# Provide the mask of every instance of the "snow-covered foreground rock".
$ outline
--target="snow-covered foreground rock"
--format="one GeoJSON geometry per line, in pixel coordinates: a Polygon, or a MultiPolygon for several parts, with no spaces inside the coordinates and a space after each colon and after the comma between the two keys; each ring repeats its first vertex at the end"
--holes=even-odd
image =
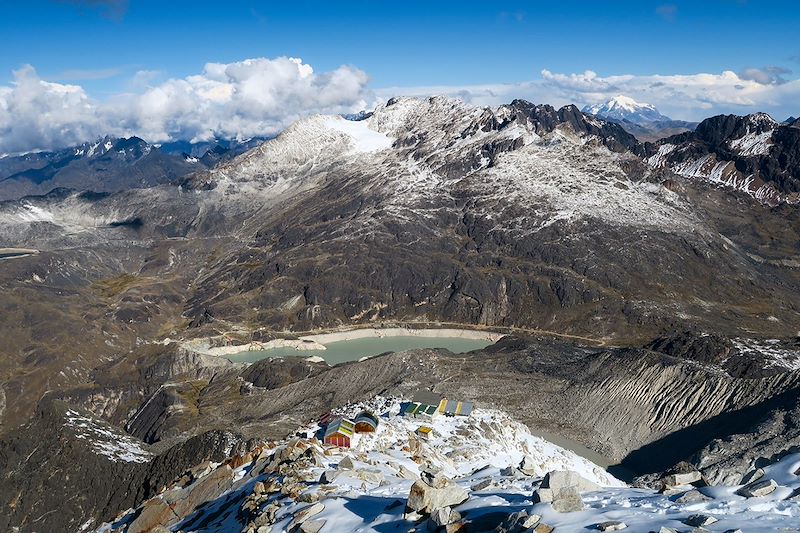
{"type": "MultiPolygon", "coordinates": [[[[706,531],[734,531],[739,528],[750,533],[800,529],[800,453],[790,455],[758,472],[746,491],[739,487],[696,487],[680,485],[662,493],[649,489],[631,488],[588,460],[531,434],[525,427],[499,411],[476,409],[470,417],[438,417],[426,424],[433,428],[433,435],[425,440],[414,433],[424,422],[400,415],[401,401],[377,397],[366,404],[350,406],[336,414],[351,416],[365,408],[381,415],[376,433],[355,434],[350,449],[323,446],[318,439],[320,426],[311,424],[287,440],[258,447],[252,454],[234,457],[222,464],[201,464],[156,497],[97,531],[185,531],[260,532],[297,531],[310,532],[446,530],[437,524],[448,523],[446,531],[571,531],[625,529],[632,532],[667,531],[697,531],[692,524],[705,524],[706,531]],[[551,490],[566,479],[578,479],[583,490],[600,487],[580,494],[584,510],[558,513],[550,503],[535,503],[534,491],[548,484],[541,481],[550,471],[570,471],[575,474],[548,476],[551,490]],[[407,508],[412,485],[426,491],[426,512],[416,513],[407,508]],[[753,492],[766,495],[749,497],[738,495],[753,492]],[[453,503],[433,510],[437,502],[453,503]]],[[[693,478],[678,476],[678,483],[693,478]]],[[[417,489],[415,505],[422,500],[417,489]]]]}

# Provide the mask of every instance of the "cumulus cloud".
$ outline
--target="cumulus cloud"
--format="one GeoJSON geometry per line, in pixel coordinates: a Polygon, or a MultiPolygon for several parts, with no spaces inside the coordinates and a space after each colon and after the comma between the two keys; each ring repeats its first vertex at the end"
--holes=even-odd
{"type": "Polygon", "coordinates": [[[394,92],[408,95],[447,94],[478,105],[494,105],[506,102],[514,98],[523,98],[538,103],[548,103],[557,107],[571,103],[581,106],[603,102],[619,94],[624,94],[642,102],[654,104],[665,114],[674,118],[689,120],[699,120],[715,114],[726,113],[744,114],[759,111],[769,112],[777,118],[798,114],[797,104],[800,100],[800,80],[785,79],[786,71],[767,67],[737,74],[732,71],[678,75],[624,75],[602,76],[590,70],[579,73],[556,73],[546,69],[541,71],[541,78],[520,83],[453,87],[439,86],[408,88],[394,88],[376,91],[382,96],[387,96],[394,92]]]}
{"type": "Polygon", "coordinates": [[[41,80],[32,67],[27,66],[14,72],[15,83],[10,87],[0,87],[0,154],[63,146],[78,143],[102,135],[108,124],[97,112],[97,107],[80,86],[51,83],[41,80]]]}
{"type": "Polygon", "coordinates": [[[138,135],[152,142],[162,142],[175,139],[206,140],[217,137],[242,138],[275,134],[297,119],[309,114],[354,112],[365,108],[370,94],[367,88],[368,76],[356,68],[344,66],[329,72],[316,73],[311,66],[295,58],[280,57],[273,59],[259,58],[226,64],[208,63],[200,74],[178,79],[169,79],[153,86],[145,86],[157,73],[139,72],[132,83],[144,86],[140,92],[119,95],[103,102],[92,100],[80,86],[53,83],[40,79],[33,67],[27,66],[15,72],[13,85],[0,88],[0,154],[67,146],[103,135],[138,135]]]}
{"type": "Polygon", "coordinates": [[[681,75],[622,75],[604,76],[590,70],[579,73],[560,73],[542,69],[539,78],[517,83],[484,85],[369,88],[367,74],[353,67],[343,66],[331,71],[318,73],[300,59],[282,57],[271,59],[259,58],[224,64],[208,63],[199,74],[166,80],[160,71],[139,71],[129,82],[129,92],[101,102],[90,97],[81,86],[49,82],[40,78],[30,65],[15,72],[13,84],[0,87],[0,154],[59,148],[88,141],[107,134],[121,136],[138,135],[153,143],[179,139],[244,138],[276,134],[298,118],[316,113],[330,114],[358,112],[393,96],[450,95],[476,105],[497,105],[518,98],[558,106],[573,103],[579,106],[601,102],[620,93],[657,106],[665,114],[677,119],[698,120],[715,114],[765,111],[780,119],[800,113],[800,80],[790,79],[787,70],[776,67],[681,75]]]}

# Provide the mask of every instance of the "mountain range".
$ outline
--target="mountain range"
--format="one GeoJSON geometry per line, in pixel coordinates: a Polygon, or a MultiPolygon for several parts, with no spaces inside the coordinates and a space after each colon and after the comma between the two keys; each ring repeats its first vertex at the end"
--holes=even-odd
{"type": "Polygon", "coordinates": [[[582,112],[610,121],[618,123],[630,133],[637,137],[641,141],[653,141],[671,135],[693,130],[697,126],[697,122],[690,122],[672,119],[661,114],[652,104],[640,103],[629,97],[622,95],[618,95],[601,104],[583,106],[582,112]]]}
{"type": "MultiPolygon", "coordinates": [[[[620,124],[565,106],[560,109],[519,100],[488,109],[444,97],[391,99],[371,112],[348,117],[318,115],[299,120],[275,138],[209,167],[157,150],[197,168],[160,184],[102,192],[56,188],[42,195],[0,201],[0,245],[9,250],[0,270],[1,352],[0,504],[5,509],[0,526],[22,525],[22,531],[74,529],[113,520],[123,511],[172,513],[157,500],[165,488],[175,495],[207,474],[188,474],[194,463],[227,461],[234,454],[257,456],[256,442],[286,436],[332,409],[385,394],[401,399],[419,387],[506,408],[530,426],[569,438],[640,475],[657,475],[685,460],[710,483],[738,484],[761,457],[784,458],[798,434],[800,294],[797,128],[774,123],[768,116],[711,117],[690,131],[653,143],[641,143],[620,124]],[[459,327],[507,333],[498,343],[466,355],[437,350],[396,353],[340,365],[292,358],[243,365],[196,348],[297,340],[308,332],[400,325],[413,328],[459,327]],[[763,185],[746,188],[706,170],[710,157],[743,173],[758,173],[763,185]],[[66,503],[62,495],[75,482],[88,488],[66,503]]],[[[143,161],[146,145],[131,140],[110,142],[101,158],[143,161]]],[[[225,499],[211,476],[202,493],[225,499]]],[[[210,529],[216,514],[201,512],[210,529]]]]}
{"type": "Polygon", "coordinates": [[[135,188],[143,188],[170,182],[189,173],[212,166],[223,160],[231,158],[262,142],[265,139],[254,139],[243,142],[225,140],[199,143],[183,141],[157,145],[152,145],[137,137],[117,138],[108,136],[94,141],[52,152],[37,152],[0,158],[0,200],[18,199],[24,196],[45,194],[54,189],[61,188],[99,192],[113,192],[135,188]]]}

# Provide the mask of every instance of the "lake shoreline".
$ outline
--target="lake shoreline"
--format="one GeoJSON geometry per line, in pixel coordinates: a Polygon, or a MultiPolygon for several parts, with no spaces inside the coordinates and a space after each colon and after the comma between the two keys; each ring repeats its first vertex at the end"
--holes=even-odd
{"type": "Polygon", "coordinates": [[[263,351],[280,348],[287,348],[296,350],[300,352],[319,352],[327,349],[325,345],[330,343],[372,338],[410,337],[427,338],[449,338],[483,340],[493,343],[506,335],[493,331],[453,328],[424,328],[390,327],[388,328],[356,328],[348,330],[331,332],[306,334],[294,339],[274,339],[267,341],[253,341],[248,343],[222,346],[211,346],[211,339],[197,339],[183,343],[184,347],[194,352],[205,355],[224,357],[246,352],[263,351]]]}

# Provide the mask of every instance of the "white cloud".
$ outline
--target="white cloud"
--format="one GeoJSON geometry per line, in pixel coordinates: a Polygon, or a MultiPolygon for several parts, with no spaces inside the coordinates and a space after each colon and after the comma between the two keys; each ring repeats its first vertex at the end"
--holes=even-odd
{"type": "Polygon", "coordinates": [[[368,76],[356,68],[344,66],[329,72],[315,73],[312,67],[299,59],[281,57],[273,59],[258,58],[226,64],[208,63],[200,74],[178,79],[170,79],[153,86],[145,86],[155,76],[148,72],[139,72],[130,86],[141,88],[142,92],[117,95],[104,103],[91,99],[80,86],[51,83],[40,79],[30,65],[14,73],[14,84],[0,88],[0,154],[67,146],[105,135],[138,135],[152,142],[161,142],[173,139],[203,140],[215,137],[240,138],[275,134],[292,122],[308,114],[353,112],[363,109],[372,98],[367,88],[368,76]]]}
{"type": "Polygon", "coordinates": [[[14,85],[10,87],[0,87],[0,154],[63,146],[78,143],[101,135],[108,124],[97,112],[96,106],[80,86],[51,83],[41,80],[30,65],[14,72],[14,85]]]}
{"type": "Polygon", "coordinates": [[[131,91],[101,102],[91,98],[81,86],[46,82],[29,65],[15,72],[13,84],[0,87],[0,154],[65,147],[106,135],[138,135],[153,143],[177,139],[203,140],[214,137],[241,138],[275,134],[300,117],[316,113],[353,113],[393,96],[447,94],[477,105],[497,105],[518,98],[559,106],[571,103],[579,105],[598,103],[620,93],[657,106],[666,116],[695,121],[714,114],[765,111],[780,119],[800,113],[800,80],[786,80],[787,72],[776,67],[684,75],[623,75],[603,76],[590,70],[580,73],[558,73],[543,69],[539,79],[516,83],[461,86],[396,87],[369,90],[367,74],[353,67],[343,66],[328,72],[316,73],[311,66],[296,58],[252,59],[226,64],[208,63],[198,75],[164,80],[160,72],[139,71],[128,84],[131,91]]]}
{"type": "Polygon", "coordinates": [[[720,113],[744,114],[759,111],[769,112],[778,120],[790,115],[798,115],[800,98],[800,80],[786,80],[780,76],[788,73],[770,66],[759,69],[748,69],[740,74],[730,71],[681,75],[624,75],[602,76],[593,71],[565,74],[542,70],[540,79],[518,83],[468,86],[436,86],[409,88],[398,87],[376,90],[384,98],[394,93],[408,95],[445,94],[479,105],[495,105],[507,102],[515,98],[522,98],[538,103],[548,103],[557,107],[571,103],[580,106],[602,102],[619,94],[630,96],[638,101],[654,104],[665,114],[677,119],[698,120],[720,113]]]}

